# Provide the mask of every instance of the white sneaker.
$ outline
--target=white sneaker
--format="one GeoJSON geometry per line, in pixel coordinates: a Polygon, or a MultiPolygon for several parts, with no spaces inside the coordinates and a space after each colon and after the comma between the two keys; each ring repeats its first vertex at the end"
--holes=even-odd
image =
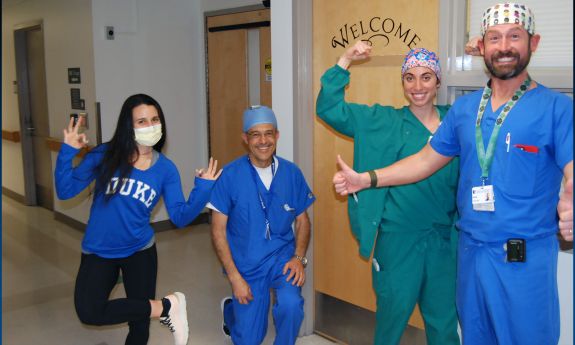
{"type": "Polygon", "coordinates": [[[168,316],[160,318],[160,323],[168,327],[173,334],[175,342],[175,345],[186,345],[188,341],[189,331],[188,323],[187,319],[186,302],[184,294],[180,292],[176,292],[165,297],[170,301],[171,305],[168,316]]]}
{"type": "Polygon", "coordinates": [[[231,303],[232,303],[232,297],[230,296],[225,296],[221,301],[222,322],[222,332],[227,339],[231,339],[231,332],[228,326],[225,322],[224,315],[224,308],[226,304],[231,303]]]}

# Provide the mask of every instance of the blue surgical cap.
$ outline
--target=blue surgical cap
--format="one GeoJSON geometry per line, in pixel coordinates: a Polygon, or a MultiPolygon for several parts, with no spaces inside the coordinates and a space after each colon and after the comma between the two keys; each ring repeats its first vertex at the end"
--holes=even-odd
{"type": "Polygon", "coordinates": [[[253,105],[244,111],[243,116],[243,132],[247,132],[251,127],[262,124],[272,124],[277,130],[277,121],[273,111],[269,107],[265,106],[253,105]]]}

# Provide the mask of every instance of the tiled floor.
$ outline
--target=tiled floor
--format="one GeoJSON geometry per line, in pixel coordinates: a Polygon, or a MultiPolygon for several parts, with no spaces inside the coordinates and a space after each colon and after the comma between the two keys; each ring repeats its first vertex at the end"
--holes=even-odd
{"type": "MultiPolygon", "coordinates": [[[[126,325],[99,327],[84,326],[78,320],[74,310],[73,297],[74,282],[79,262],[82,233],[54,220],[52,212],[36,207],[27,207],[3,196],[2,201],[2,344],[13,345],[104,345],[123,344],[127,329],[126,325]]],[[[220,266],[211,246],[208,225],[200,225],[176,231],[166,231],[156,234],[159,260],[159,270],[157,291],[159,296],[178,290],[186,293],[190,328],[190,345],[212,345],[227,344],[220,333],[221,321],[219,307],[220,298],[230,292],[228,283],[222,275],[220,266]]],[[[172,337],[168,330],[153,321],[149,345],[172,344],[172,337]]],[[[326,345],[334,343],[316,335],[298,339],[297,345],[326,345]]],[[[264,343],[268,345],[273,343],[274,332],[271,326],[264,343]]],[[[123,296],[123,289],[120,284],[113,292],[113,297],[123,296]]]]}

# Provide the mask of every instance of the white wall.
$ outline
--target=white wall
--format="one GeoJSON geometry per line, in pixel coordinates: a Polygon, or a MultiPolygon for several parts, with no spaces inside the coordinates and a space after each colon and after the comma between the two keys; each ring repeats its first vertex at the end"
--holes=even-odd
{"type": "MultiPolygon", "coordinates": [[[[94,124],[94,80],[90,0],[26,0],[2,7],[2,128],[8,130],[20,130],[19,122],[18,97],[13,91],[12,83],[16,78],[13,31],[16,27],[20,27],[29,23],[41,21],[43,23],[47,88],[48,111],[50,119],[50,136],[61,138],[62,129],[68,123],[69,115],[72,111],[70,101],[70,87],[77,87],[81,89],[81,96],[85,101],[90,122],[94,124]],[[81,67],[82,81],[81,85],[69,85],[67,78],[68,67],[81,67]]],[[[2,186],[24,196],[24,187],[21,145],[3,141],[2,146],[2,186]]],[[[89,132],[89,138],[93,143],[95,136],[89,132]]],[[[74,213],[73,205],[70,212],[74,213]]]]}
{"type": "MultiPolygon", "coordinates": [[[[294,157],[294,136],[293,129],[294,125],[293,90],[293,81],[294,77],[293,62],[293,47],[292,18],[293,6],[292,1],[275,1],[271,6],[271,27],[272,75],[273,80],[272,95],[272,107],[277,117],[278,125],[281,135],[277,151],[278,155],[292,161],[294,157]]],[[[310,175],[307,179],[311,179],[310,175]]]]}

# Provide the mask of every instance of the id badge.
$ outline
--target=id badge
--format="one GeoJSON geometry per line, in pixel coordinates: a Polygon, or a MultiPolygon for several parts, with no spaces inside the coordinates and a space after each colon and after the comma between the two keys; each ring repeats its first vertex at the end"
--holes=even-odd
{"type": "Polygon", "coordinates": [[[495,208],[494,204],[495,202],[494,198],[493,185],[484,185],[486,186],[472,187],[472,203],[474,211],[483,211],[494,212],[495,208]]]}

